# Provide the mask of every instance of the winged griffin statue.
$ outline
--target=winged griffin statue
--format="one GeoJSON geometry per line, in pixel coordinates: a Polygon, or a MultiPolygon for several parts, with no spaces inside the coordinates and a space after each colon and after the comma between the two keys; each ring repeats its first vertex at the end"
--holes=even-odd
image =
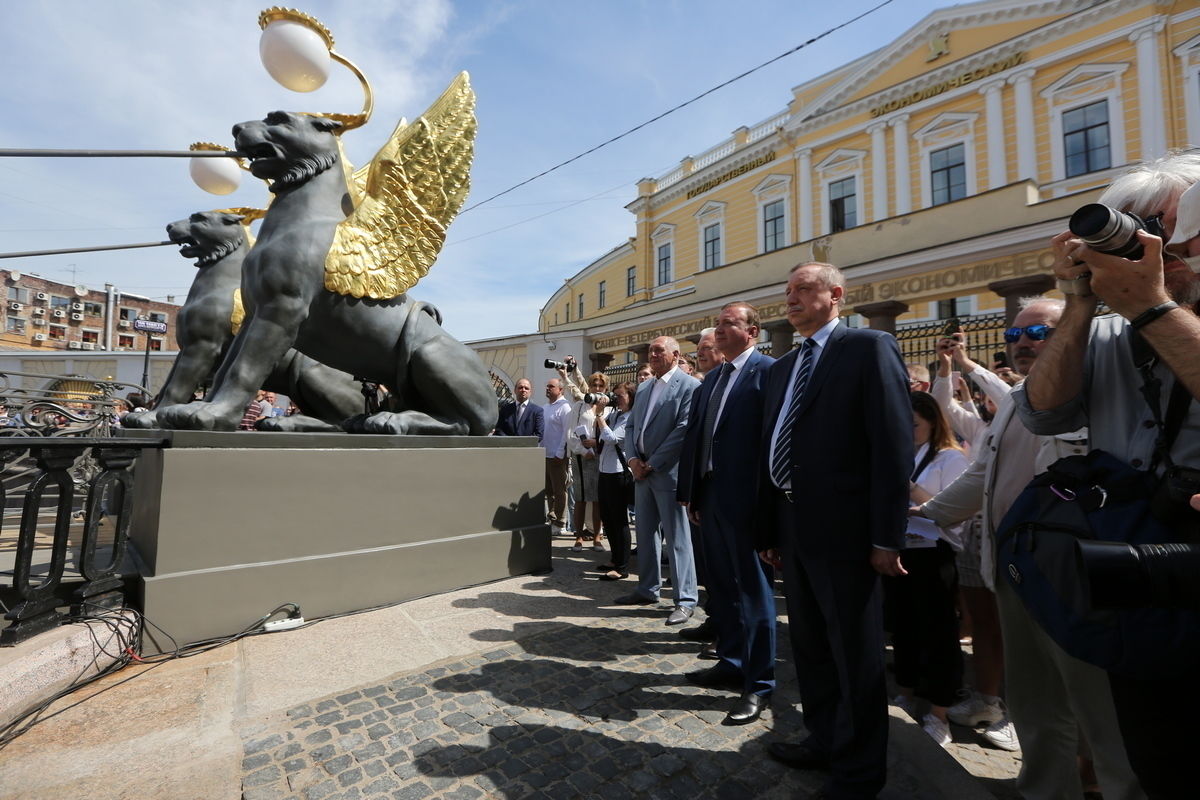
{"type": "Polygon", "coordinates": [[[486,435],[494,426],[498,409],[488,373],[476,354],[442,330],[440,313],[432,305],[410,299],[406,293],[427,273],[445,241],[447,228],[467,196],[475,132],[474,97],[466,73],[461,73],[423,116],[410,124],[402,121],[366,169],[355,172],[346,160],[338,134],[343,124],[337,117],[280,111],[233,127],[236,149],[249,158],[251,174],[267,181],[274,198],[263,219],[257,240],[243,260],[241,285],[246,317],[224,357],[207,400],[157,409],[158,424],[173,429],[235,430],[248,401],[290,349],[356,378],[386,385],[390,391],[389,408],[344,420],[342,428],[353,433],[486,435]]]}
{"type": "MultiPolygon", "coordinates": [[[[258,208],[235,208],[193,213],[190,217],[167,225],[168,238],[180,247],[180,255],[194,259],[197,272],[185,301],[176,318],[176,337],[181,349],[164,384],[153,404],[154,408],[188,402],[201,385],[210,381],[230,346],[245,316],[241,295],[242,264],[254,241],[248,225],[266,213],[258,208]]],[[[360,386],[351,376],[318,363],[294,350],[289,350],[264,380],[263,388],[287,395],[304,414],[260,420],[259,429],[285,431],[317,431],[338,430],[338,424],[364,407],[360,386]]],[[[128,413],[121,422],[124,427],[158,428],[157,410],[128,413]]]]}

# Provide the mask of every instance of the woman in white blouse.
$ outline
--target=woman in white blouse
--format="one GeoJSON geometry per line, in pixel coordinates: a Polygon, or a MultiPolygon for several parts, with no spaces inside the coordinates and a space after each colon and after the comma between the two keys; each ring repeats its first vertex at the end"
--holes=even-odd
{"type": "MultiPolygon", "coordinates": [[[[947,707],[955,703],[962,683],[963,663],[959,640],[955,598],[957,582],[954,552],[962,546],[958,526],[949,529],[909,530],[901,561],[908,574],[884,579],[892,614],[894,670],[900,693],[894,702],[912,714],[914,694],[929,701],[932,709],[921,719],[924,731],[943,747],[952,741],[946,715],[947,707]]],[[[912,392],[915,463],[910,485],[911,502],[920,504],[950,484],[969,464],[955,438],[946,418],[932,396],[924,392],[912,392]]]]}
{"type": "Polygon", "coordinates": [[[603,527],[609,539],[612,560],[597,566],[606,572],[600,577],[604,580],[618,580],[628,576],[628,563],[630,555],[630,537],[627,508],[631,501],[632,478],[621,452],[636,385],[630,382],[617,385],[613,393],[617,407],[610,415],[598,414],[595,420],[596,438],[599,448],[599,478],[598,482],[599,506],[603,527]]]}

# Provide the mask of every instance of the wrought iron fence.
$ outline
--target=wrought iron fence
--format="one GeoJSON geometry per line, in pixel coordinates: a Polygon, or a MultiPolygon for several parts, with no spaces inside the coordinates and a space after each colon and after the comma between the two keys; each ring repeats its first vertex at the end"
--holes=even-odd
{"type": "Polygon", "coordinates": [[[0,554],[6,562],[12,552],[11,587],[0,589],[10,605],[4,617],[11,623],[0,632],[0,646],[11,646],[61,624],[68,616],[79,616],[96,607],[117,608],[124,604],[123,580],[119,572],[125,558],[132,512],[132,465],[144,449],[163,446],[162,440],[140,439],[31,436],[0,441],[0,461],[4,471],[0,486],[0,509],[6,509],[9,494],[21,493],[19,529],[14,543],[6,527],[0,528],[0,554]],[[82,460],[96,465],[87,480],[81,480],[76,467],[82,460]],[[75,578],[67,586],[68,560],[75,578]],[[57,609],[69,605],[67,616],[57,609]]]}
{"type": "Polygon", "coordinates": [[[148,392],[141,385],[74,375],[49,375],[12,371],[0,372],[0,436],[30,436],[53,437],[76,436],[111,436],[120,426],[120,417],[129,404],[120,394],[133,394],[148,399],[148,392]],[[36,388],[27,387],[26,383],[39,383],[36,388]]]}
{"type": "MultiPolygon", "coordinates": [[[[967,338],[967,352],[971,359],[987,367],[991,366],[995,352],[1004,350],[1006,346],[1003,337],[1005,326],[1005,315],[1001,312],[961,318],[960,322],[967,338]]],[[[905,361],[911,363],[929,365],[936,360],[935,343],[943,334],[949,319],[942,319],[897,325],[895,334],[905,361]]]]}

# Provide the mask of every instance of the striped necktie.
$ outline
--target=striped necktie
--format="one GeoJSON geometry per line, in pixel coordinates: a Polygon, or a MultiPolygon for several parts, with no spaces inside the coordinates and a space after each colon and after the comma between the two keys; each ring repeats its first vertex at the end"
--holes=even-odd
{"type": "Polygon", "coordinates": [[[771,476],[775,485],[781,488],[789,484],[791,467],[792,431],[801,403],[801,399],[812,370],[814,349],[816,341],[808,337],[803,344],[803,351],[800,357],[801,361],[791,393],[791,400],[783,423],[780,428],[771,457],[771,476]]]}

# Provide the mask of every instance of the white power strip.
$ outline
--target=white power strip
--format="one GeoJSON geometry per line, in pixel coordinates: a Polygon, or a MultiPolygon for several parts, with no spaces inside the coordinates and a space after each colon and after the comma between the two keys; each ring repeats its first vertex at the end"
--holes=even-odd
{"type": "Polygon", "coordinates": [[[265,632],[280,632],[296,628],[305,624],[305,619],[301,616],[293,617],[270,621],[264,623],[263,628],[265,632]]]}

